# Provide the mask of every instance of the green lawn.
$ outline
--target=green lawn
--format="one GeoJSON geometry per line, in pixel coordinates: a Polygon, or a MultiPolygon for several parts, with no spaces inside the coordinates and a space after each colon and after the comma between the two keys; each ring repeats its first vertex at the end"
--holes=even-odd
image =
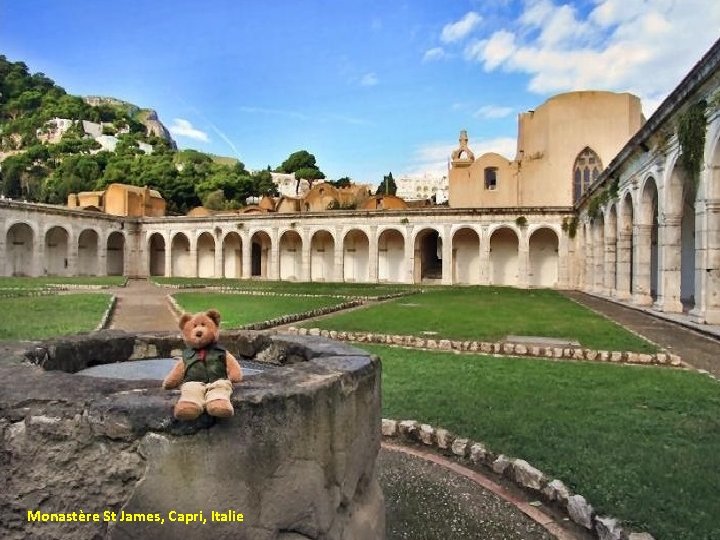
{"type": "Polygon", "coordinates": [[[187,287],[224,287],[243,290],[270,291],[278,293],[350,296],[377,296],[412,291],[420,288],[413,285],[393,284],[349,283],[341,283],[317,282],[313,283],[278,281],[228,279],[192,278],[173,278],[153,277],[152,280],[159,285],[181,285],[187,287]]]}
{"type": "Polygon", "coordinates": [[[495,452],[522,457],[586,497],[600,515],[609,514],[653,535],[659,540],[720,539],[720,384],[696,373],[659,368],[522,359],[509,360],[482,356],[416,351],[365,344],[364,348],[382,357],[383,367],[383,417],[399,419],[413,419],[442,427],[487,444],[495,452]]]}
{"type": "Polygon", "coordinates": [[[66,277],[55,276],[51,277],[0,277],[0,289],[11,288],[34,289],[54,289],[58,285],[76,285],[78,284],[112,286],[114,287],[121,286],[125,283],[126,278],[121,276],[98,276],[76,277],[66,277]]]}
{"type": "Polygon", "coordinates": [[[587,348],[610,350],[628,350],[640,352],[655,352],[657,348],[618,325],[569,300],[554,290],[527,290],[487,287],[453,287],[431,290],[423,294],[401,298],[367,308],[339,314],[317,321],[306,322],[302,326],[347,331],[366,331],[405,335],[421,335],[425,331],[437,332],[437,338],[495,341],[511,335],[543,336],[574,339],[587,348]]]}
{"type": "Polygon", "coordinates": [[[39,339],[94,330],[99,323],[103,314],[108,307],[110,295],[89,293],[85,294],[30,297],[0,298],[0,340],[20,340],[39,339]]]}
{"type": "Polygon", "coordinates": [[[232,328],[251,323],[260,322],[284,315],[299,313],[318,308],[337,305],[342,301],[331,297],[293,297],[234,295],[232,294],[183,292],[173,295],[177,302],[185,311],[193,313],[213,308],[217,309],[221,314],[223,328],[232,328]]]}

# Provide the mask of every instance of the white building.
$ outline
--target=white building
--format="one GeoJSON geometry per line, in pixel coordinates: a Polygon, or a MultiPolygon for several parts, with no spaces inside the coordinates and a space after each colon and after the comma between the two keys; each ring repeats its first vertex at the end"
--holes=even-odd
{"type": "Polygon", "coordinates": [[[429,199],[434,196],[436,204],[442,204],[448,200],[448,180],[447,176],[438,177],[427,173],[421,177],[404,177],[396,180],[397,190],[396,195],[406,200],[418,200],[429,199]]]}

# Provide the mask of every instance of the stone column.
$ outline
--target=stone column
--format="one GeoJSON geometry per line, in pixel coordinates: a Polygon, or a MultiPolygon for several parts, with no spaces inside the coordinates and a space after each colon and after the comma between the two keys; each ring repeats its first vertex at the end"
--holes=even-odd
{"type": "Polygon", "coordinates": [[[489,238],[487,227],[483,227],[479,235],[479,262],[480,270],[479,283],[482,285],[489,285],[490,281],[490,236],[489,238]]]}
{"type": "Polygon", "coordinates": [[[633,248],[634,252],[633,255],[634,262],[632,271],[634,287],[632,298],[634,304],[642,306],[650,306],[653,302],[650,289],[651,285],[651,238],[652,224],[633,224],[633,235],[634,239],[633,248]]]}
{"type": "Polygon", "coordinates": [[[682,313],[683,309],[681,301],[681,229],[682,215],[664,215],[659,225],[658,235],[659,251],[658,257],[659,261],[659,269],[658,292],[656,306],[666,312],[682,313]]]}
{"type": "Polygon", "coordinates": [[[631,297],[630,284],[630,274],[632,270],[631,265],[632,241],[633,236],[631,231],[622,231],[618,233],[616,257],[616,289],[615,296],[620,300],[627,300],[631,297]]]}
{"type": "Polygon", "coordinates": [[[31,275],[37,277],[45,275],[45,239],[46,231],[39,227],[37,238],[34,238],[34,249],[31,275]]]}
{"type": "Polygon", "coordinates": [[[368,242],[369,242],[368,252],[369,276],[369,282],[374,283],[378,283],[378,246],[377,225],[371,225],[369,228],[368,242]]]}
{"type": "Polygon", "coordinates": [[[720,324],[720,200],[715,199],[696,204],[696,274],[695,285],[696,307],[690,312],[694,319],[700,322],[705,322],[709,324],[720,324]]]}
{"type": "Polygon", "coordinates": [[[165,277],[172,277],[172,234],[168,234],[165,240],[165,277]]]}
{"type": "Polygon", "coordinates": [[[336,236],[337,240],[335,243],[335,250],[334,280],[338,282],[344,282],[344,232],[340,226],[336,230],[336,236]]]}
{"type": "Polygon", "coordinates": [[[63,275],[68,276],[76,276],[78,272],[78,254],[79,250],[78,241],[78,237],[75,236],[74,231],[72,231],[68,234],[67,247],[65,255],[65,260],[66,264],[63,265],[63,275]]]}
{"type": "Polygon", "coordinates": [[[612,230],[607,230],[604,242],[604,283],[603,290],[604,294],[615,297],[617,289],[616,279],[617,263],[617,242],[616,231],[612,230]]]}
{"type": "Polygon", "coordinates": [[[252,269],[251,265],[252,261],[252,243],[250,235],[245,236],[241,235],[241,243],[242,257],[241,266],[242,264],[241,273],[241,278],[246,279],[251,278],[252,273],[252,269]]]}
{"type": "Polygon", "coordinates": [[[0,222],[0,260],[3,261],[0,265],[0,275],[5,276],[9,276],[11,273],[11,263],[6,243],[7,235],[6,227],[4,222],[0,222]]]}
{"type": "Polygon", "coordinates": [[[215,246],[214,255],[214,278],[220,278],[224,277],[223,253],[222,232],[221,232],[216,235],[214,246],[215,246]]]}
{"type": "Polygon", "coordinates": [[[593,279],[592,290],[598,294],[603,294],[603,288],[605,272],[604,255],[604,228],[598,228],[597,226],[593,228],[594,243],[593,258],[593,279]]]}
{"type": "Polygon", "coordinates": [[[98,244],[96,262],[96,271],[98,276],[107,276],[107,234],[106,234],[103,241],[101,236],[98,237],[98,244]]]}
{"type": "Polygon", "coordinates": [[[198,257],[197,242],[197,238],[195,238],[190,240],[190,265],[189,272],[191,277],[198,278],[198,257]]]}
{"type": "Polygon", "coordinates": [[[592,291],[595,280],[594,279],[594,246],[592,230],[588,227],[584,227],[585,246],[584,251],[584,275],[583,290],[587,292],[592,291]]]}
{"type": "Polygon", "coordinates": [[[301,253],[301,272],[300,281],[307,282],[311,281],[311,235],[304,229],[301,238],[302,242],[301,253]]]}
{"type": "Polygon", "coordinates": [[[445,285],[451,285],[453,282],[453,259],[452,240],[450,232],[450,225],[445,225],[442,230],[442,278],[441,282],[445,285]]]}
{"type": "Polygon", "coordinates": [[[571,262],[574,256],[574,246],[566,234],[560,234],[558,238],[558,277],[557,288],[563,289],[567,289],[571,288],[570,269],[571,271],[571,262]]]}
{"type": "Polygon", "coordinates": [[[270,232],[271,242],[271,246],[269,251],[268,266],[268,279],[273,280],[279,280],[280,272],[279,241],[278,228],[272,228],[270,232]]]}
{"type": "Polygon", "coordinates": [[[529,288],[529,237],[527,233],[527,227],[521,228],[518,240],[518,287],[523,288],[529,288]]]}

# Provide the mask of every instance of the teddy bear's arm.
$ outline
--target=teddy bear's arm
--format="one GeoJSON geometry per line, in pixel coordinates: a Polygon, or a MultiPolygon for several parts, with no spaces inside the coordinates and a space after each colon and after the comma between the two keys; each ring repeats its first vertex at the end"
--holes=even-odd
{"type": "Polygon", "coordinates": [[[231,353],[227,352],[226,355],[226,369],[228,377],[231,382],[241,382],[242,378],[242,369],[240,365],[236,359],[231,353]]]}
{"type": "Polygon", "coordinates": [[[185,373],[185,369],[183,359],[179,358],[168,375],[167,375],[163,381],[163,388],[168,389],[172,389],[178,387],[182,381],[185,373]]]}

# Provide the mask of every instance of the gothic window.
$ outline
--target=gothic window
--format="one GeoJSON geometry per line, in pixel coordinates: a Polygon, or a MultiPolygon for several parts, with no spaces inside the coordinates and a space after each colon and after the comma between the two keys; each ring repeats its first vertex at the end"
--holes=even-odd
{"type": "Polygon", "coordinates": [[[585,147],[578,155],[575,161],[573,169],[573,200],[575,204],[588,189],[593,182],[597,179],[603,168],[602,163],[598,155],[589,147],[585,147]]]}
{"type": "Polygon", "coordinates": [[[486,167],[484,170],[485,190],[495,190],[497,186],[497,171],[498,171],[497,167],[486,167]]]}

